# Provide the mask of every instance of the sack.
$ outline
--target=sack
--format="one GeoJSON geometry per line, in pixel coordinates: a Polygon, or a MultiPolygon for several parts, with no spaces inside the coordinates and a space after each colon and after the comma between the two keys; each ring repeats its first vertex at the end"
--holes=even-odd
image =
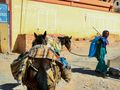
{"type": "Polygon", "coordinates": [[[36,45],[30,49],[29,53],[29,57],[34,58],[46,58],[53,59],[57,59],[57,58],[54,51],[52,51],[52,49],[45,45],[36,45]]]}
{"type": "Polygon", "coordinates": [[[23,76],[26,69],[26,61],[28,60],[27,56],[28,58],[28,53],[26,52],[27,53],[20,54],[17,59],[16,59],[12,62],[10,66],[11,66],[11,71],[14,78],[15,79],[18,81],[21,81],[23,76]]]}
{"type": "Polygon", "coordinates": [[[47,78],[48,84],[51,88],[53,86],[61,80],[61,74],[60,69],[58,65],[53,65],[54,68],[51,68],[47,70],[47,78]],[[54,69],[56,74],[53,73],[55,72],[51,69],[54,69]]]}
{"type": "Polygon", "coordinates": [[[95,37],[92,41],[90,45],[88,57],[95,57],[96,52],[97,50],[96,49],[97,47],[95,46],[97,45],[96,42],[102,37],[100,36],[96,37],[95,37]]]}
{"type": "Polygon", "coordinates": [[[66,59],[67,58],[61,57],[57,60],[61,61],[59,62],[62,63],[63,67],[62,65],[61,72],[61,76],[66,82],[70,82],[72,74],[71,69],[71,67],[66,59]]]}
{"type": "Polygon", "coordinates": [[[120,77],[120,67],[110,67],[109,69],[109,73],[113,75],[114,76],[116,76],[120,77]]]}
{"type": "Polygon", "coordinates": [[[61,76],[66,82],[70,82],[72,76],[72,72],[70,67],[69,69],[67,68],[62,68],[61,72],[61,76]]]}
{"type": "Polygon", "coordinates": [[[30,49],[29,52],[29,57],[36,58],[44,58],[47,52],[47,48],[48,49],[45,45],[36,45],[30,49]]]}

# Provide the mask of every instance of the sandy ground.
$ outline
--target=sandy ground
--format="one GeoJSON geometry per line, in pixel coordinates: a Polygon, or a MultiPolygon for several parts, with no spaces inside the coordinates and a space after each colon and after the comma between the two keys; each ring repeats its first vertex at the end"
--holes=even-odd
{"type": "MultiPolygon", "coordinates": [[[[89,58],[87,57],[90,43],[89,40],[82,41],[84,40],[77,41],[73,40],[72,43],[72,53],[71,53],[66,50],[65,49],[62,53],[63,56],[65,56],[71,65],[72,67],[72,78],[70,82],[71,83],[67,83],[63,80],[60,81],[57,86],[56,90],[119,90],[120,86],[120,79],[116,79],[111,77],[105,78],[100,77],[94,72],[97,62],[98,61],[94,58],[89,58]]],[[[26,90],[26,88],[22,86],[19,86],[15,80],[13,78],[11,74],[10,65],[11,62],[16,58],[17,58],[18,54],[14,53],[10,53],[12,54],[0,54],[0,90],[26,90]]],[[[110,43],[107,48],[108,51],[106,57],[106,61],[109,60],[111,60],[110,66],[120,66],[120,42],[113,42],[115,43],[110,43]]]]}

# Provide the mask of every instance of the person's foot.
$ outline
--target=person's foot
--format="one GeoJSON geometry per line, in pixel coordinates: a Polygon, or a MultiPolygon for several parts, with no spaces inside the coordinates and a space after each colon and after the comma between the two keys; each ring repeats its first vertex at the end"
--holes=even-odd
{"type": "Polygon", "coordinates": [[[107,78],[107,74],[103,74],[102,72],[101,76],[104,78],[107,78]]]}

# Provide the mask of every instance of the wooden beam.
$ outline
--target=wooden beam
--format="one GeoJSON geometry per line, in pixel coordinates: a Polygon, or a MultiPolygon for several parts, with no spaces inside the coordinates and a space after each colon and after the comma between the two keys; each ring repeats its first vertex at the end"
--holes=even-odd
{"type": "Polygon", "coordinates": [[[111,4],[106,2],[96,1],[96,2],[93,0],[94,1],[90,0],[82,0],[78,1],[66,0],[32,0],[35,1],[42,2],[54,4],[64,5],[69,6],[83,8],[95,10],[105,11],[109,11],[110,6],[111,4]]]}

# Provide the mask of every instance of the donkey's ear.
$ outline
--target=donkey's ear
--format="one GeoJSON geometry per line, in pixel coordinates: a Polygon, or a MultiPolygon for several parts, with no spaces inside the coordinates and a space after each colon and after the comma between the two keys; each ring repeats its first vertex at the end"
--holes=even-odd
{"type": "Polygon", "coordinates": [[[34,31],[34,37],[37,38],[37,35],[34,31]]]}
{"type": "Polygon", "coordinates": [[[56,37],[59,39],[61,39],[61,37],[56,37]]]}
{"type": "Polygon", "coordinates": [[[70,40],[72,37],[73,36],[70,36],[70,40]]]}
{"type": "Polygon", "coordinates": [[[62,37],[56,37],[60,40],[62,40],[64,38],[62,37]]]}
{"type": "Polygon", "coordinates": [[[45,38],[47,34],[46,30],[43,35],[44,37],[45,38]]]}

